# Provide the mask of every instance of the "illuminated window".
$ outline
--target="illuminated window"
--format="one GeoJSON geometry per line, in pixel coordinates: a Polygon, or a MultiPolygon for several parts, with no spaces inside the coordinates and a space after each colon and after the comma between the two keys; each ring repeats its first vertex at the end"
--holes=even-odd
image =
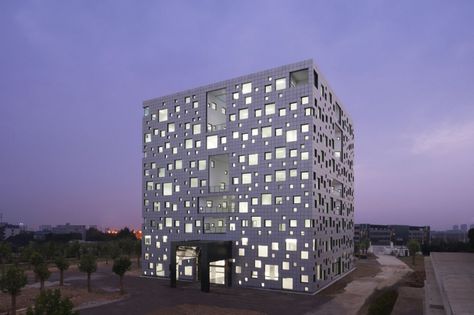
{"type": "Polygon", "coordinates": [[[191,188],[195,188],[199,187],[199,179],[194,177],[192,178],[190,178],[190,186],[191,188]]]}
{"type": "Polygon", "coordinates": [[[193,125],[193,134],[200,134],[201,132],[201,124],[197,124],[193,125]]]}
{"type": "Polygon", "coordinates": [[[263,138],[267,138],[272,136],[272,127],[270,126],[266,127],[262,127],[262,133],[261,131],[262,137],[263,138]]]}
{"type": "Polygon", "coordinates": [[[252,174],[250,173],[242,173],[242,184],[251,184],[252,182],[252,174]]]}
{"type": "Polygon", "coordinates": [[[262,221],[261,217],[257,216],[255,216],[251,218],[252,223],[252,227],[257,228],[261,228],[262,226],[262,221]]]}
{"type": "Polygon", "coordinates": [[[265,115],[270,115],[275,114],[275,104],[273,103],[269,104],[266,104],[265,107],[265,115]]]}
{"type": "Polygon", "coordinates": [[[295,239],[286,239],[285,242],[286,246],[286,250],[289,251],[297,251],[297,240],[295,239]]]}
{"type": "Polygon", "coordinates": [[[271,205],[272,203],[272,194],[262,194],[261,197],[261,204],[264,205],[271,205]]]}
{"type": "Polygon", "coordinates": [[[151,135],[152,134],[148,133],[146,134],[145,135],[145,143],[150,143],[151,141],[151,135]]]}
{"type": "Polygon", "coordinates": [[[301,132],[304,133],[309,132],[309,125],[307,124],[303,124],[305,125],[301,125],[301,132]]]}
{"type": "Polygon", "coordinates": [[[248,165],[258,165],[258,154],[250,154],[248,157],[248,165]]]}
{"type": "Polygon", "coordinates": [[[272,85],[271,84],[269,85],[265,85],[265,93],[269,93],[272,92],[272,85]]]}
{"type": "Polygon", "coordinates": [[[168,120],[168,109],[161,109],[163,110],[159,110],[159,114],[158,119],[159,122],[163,122],[168,120]]]}
{"type": "Polygon", "coordinates": [[[282,159],[286,158],[286,148],[284,147],[277,147],[279,148],[275,148],[275,158],[278,159],[282,159]]]}
{"type": "Polygon", "coordinates": [[[193,233],[193,224],[191,223],[186,223],[185,226],[185,233],[193,233]]]}
{"type": "Polygon", "coordinates": [[[282,281],[282,288],[284,289],[293,290],[293,278],[283,278],[282,281]]]}
{"type": "Polygon", "coordinates": [[[252,89],[252,83],[250,82],[248,83],[246,83],[242,84],[242,94],[246,94],[251,93],[252,89]]]}
{"type": "Polygon", "coordinates": [[[282,181],[286,181],[286,170],[278,170],[276,171],[275,172],[275,181],[278,182],[282,181]]]}
{"type": "Polygon", "coordinates": [[[163,186],[163,196],[171,196],[173,193],[173,184],[171,183],[164,183],[163,186]]]}
{"type": "Polygon", "coordinates": [[[275,82],[275,90],[281,90],[286,89],[286,78],[279,78],[281,79],[276,79],[275,82]]]}
{"type": "Polygon", "coordinates": [[[307,96],[303,96],[305,97],[301,97],[301,104],[305,105],[309,103],[309,97],[307,96]]]}
{"type": "Polygon", "coordinates": [[[297,140],[297,130],[290,130],[286,131],[286,142],[296,142],[297,140]]]}
{"type": "Polygon", "coordinates": [[[239,212],[242,213],[248,213],[248,202],[239,202],[239,212]]]}
{"type": "Polygon", "coordinates": [[[150,108],[148,107],[144,107],[144,116],[149,116],[150,112],[150,108]]]}
{"type": "Polygon", "coordinates": [[[207,149],[216,149],[218,146],[218,136],[216,135],[212,135],[214,136],[207,136],[207,149]]]}
{"type": "Polygon", "coordinates": [[[278,265],[265,265],[265,280],[270,280],[277,281],[279,277],[278,269],[278,265]]]}
{"type": "Polygon", "coordinates": [[[258,245],[258,257],[268,257],[268,246],[264,245],[258,245]]]}
{"type": "Polygon", "coordinates": [[[240,109],[239,112],[239,120],[248,119],[248,110],[247,108],[245,109],[240,109]]]}

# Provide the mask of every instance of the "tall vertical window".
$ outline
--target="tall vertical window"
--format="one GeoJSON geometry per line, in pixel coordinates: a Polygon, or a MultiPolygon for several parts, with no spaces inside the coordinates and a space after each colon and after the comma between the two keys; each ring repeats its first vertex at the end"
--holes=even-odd
{"type": "Polygon", "coordinates": [[[163,122],[168,120],[168,109],[161,109],[163,110],[159,110],[159,114],[158,119],[159,122],[163,122]]]}

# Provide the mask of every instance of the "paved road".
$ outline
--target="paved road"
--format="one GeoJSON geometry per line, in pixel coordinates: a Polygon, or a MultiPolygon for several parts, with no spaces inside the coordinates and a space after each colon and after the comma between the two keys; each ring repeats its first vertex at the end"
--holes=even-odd
{"type": "Polygon", "coordinates": [[[375,289],[379,289],[390,286],[398,282],[405,275],[411,271],[411,270],[405,263],[393,256],[385,255],[377,255],[377,260],[381,266],[381,271],[374,277],[362,277],[351,282],[345,287],[343,292],[327,303],[318,309],[307,313],[307,315],[323,315],[356,314],[363,305],[368,297],[373,293],[375,289]]]}

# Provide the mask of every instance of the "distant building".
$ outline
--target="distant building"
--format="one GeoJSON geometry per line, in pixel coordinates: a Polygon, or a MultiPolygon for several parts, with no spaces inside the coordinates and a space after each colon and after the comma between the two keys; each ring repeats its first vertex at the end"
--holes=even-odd
{"type": "Polygon", "coordinates": [[[397,225],[386,225],[364,224],[355,224],[355,231],[354,244],[359,244],[360,240],[365,238],[369,240],[372,245],[382,245],[386,246],[391,245],[403,246],[407,244],[409,240],[415,239],[421,244],[429,244],[430,240],[430,226],[419,226],[397,225]]]}
{"type": "Polygon", "coordinates": [[[54,227],[50,225],[43,225],[39,227],[39,231],[35,233],[35,238],[40,239],[42,239],[46,237],[46,235],[51,234],[59,235],[60,234],[80,234],[82,240],[85,240],[86,236],[86,232],[87,230],[86,225],[73,225],[69,223],[67,223],[63,225],[58,225],[54,227]]]}
{"type": "Polygon", "coordinates": [[[26,231],[26,226],[22,224],[17,225],[5,223],[1,223],[0,226],[0,240],[5,240],[11,237],[18,235],[23,232],[26,231]]]}
{"type": "Polygon", "coordinates": [[[464,242],[462,243],[467,242],[467,231],[465,231],[457,229],[458,230],[452,229],[454,230],[438,231],[432,231],[431,234],[431,241],[436,243],[443,242],[449,243],[464,242]]]}
{"type": "Polygon", "coordinates": [[[459,230],[459,225],[453,225],[452,231],[453,230],[459,230]]]}
{"type": "Polygon", "coordinates": [[[467,224],[461,224],[460,227],[461,231],[467,232],[468,228],[467,230],[467,224]]]}

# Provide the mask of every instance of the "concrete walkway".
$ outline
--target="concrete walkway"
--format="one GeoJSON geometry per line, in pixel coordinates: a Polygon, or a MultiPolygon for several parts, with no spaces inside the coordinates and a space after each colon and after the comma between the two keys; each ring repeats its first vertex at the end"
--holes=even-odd
{"type": "Polygon", "coordinates": [[[315,315],[324,314],[328,315],[351,314],[356,314],[364,304],[366,300],[375,290],[390,286],[396,283],[412,270],[405,263],[393,256],[385,255],[378,255],[377,260],[381,266],[381,271],[374,277],[366,277],[353,281],[346,286],[343,293],[339,294],[334,298],[328,302],[324,304],[317,310],[313,312],[308,312],[307,315],[315,315]]]}

